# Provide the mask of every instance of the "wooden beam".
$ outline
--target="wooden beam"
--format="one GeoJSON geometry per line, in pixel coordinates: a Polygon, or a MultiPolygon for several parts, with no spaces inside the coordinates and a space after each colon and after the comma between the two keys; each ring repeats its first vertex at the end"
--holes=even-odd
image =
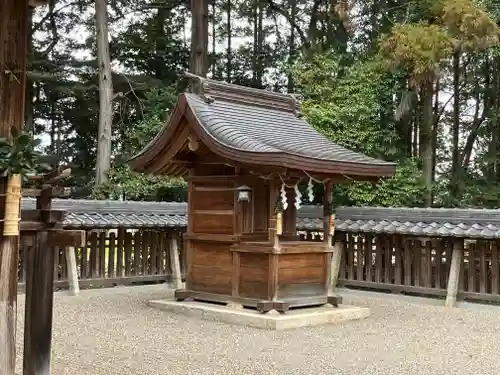
{"type": "Polygon", "coordinates": [[[43,210],[36,209],[32,210],[21,210],[21,220],[22,218],[21,227],[23,221],[28,222],[42,222],[46,224],[55,224],[63,221],[66,212],[61,210],[43,210]]]}
{"type": "MultiPolygon", "coordinates": [[[[71,188],[65,187],[54,187],[53,189],[52,196],[55,197],[65,197],[70,195],[71,193],[71,188]]],[[[39,197],[41,194],[42,189],[22,189],[21,193],[23,197],[39,197]]]]}
{"type": "Polygon", "coordinates": [[[81,247],[85,246],[86,242],[85,235],[85,231],[81,230],[72,230],[54,229],[48,231],[48,235],[47,244],[48,247],[81,247]]]}

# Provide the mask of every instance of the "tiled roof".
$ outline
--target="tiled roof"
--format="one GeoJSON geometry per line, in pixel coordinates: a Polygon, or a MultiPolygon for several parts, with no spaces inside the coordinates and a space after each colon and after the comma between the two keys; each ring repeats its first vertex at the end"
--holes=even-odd
{"type": "Polygon", "coordinates": [[[398,234],[412,235],[422,237],[450,237],[473,238],[483,238],[487,239],[500,238],[500,210],[488,209],[443,209],[421,208],[371,208],[343,207],[338,209],[337,214],[339,218],[335,229],[341,231],[398,234]]]}
{"type": "Polygon", "coordinates": [[[130,160],[132,168],[137,171],[183,176],[187,171],[187,167],[175,162],[177,156],[190,151],[186,147],[188,139],[202,142],[212,152],[228,161],[258,166],[274,166],[329,175],[351,176],[355,179],[369,179],[394,175],[396,167],[395,163],[376,159],[340,146],[315,130],[298,112],[299,103],[293,96],[216,81],[188,74],[187,80],[192,88],[191,92],[182,93],[168,121],[155,138],[138,154],[130,160]]]}
{"type": "MultiPolygon", "coordinates": [[[[65,199],[53,199],[53,208],[57,210],[63,210],[67,212],[63,225],[68,228],[115,228],[119,227],[132,228],[165,227],[176,228],[182,228],[187,226],[187,203],[179,202],[148,202],[114,201],[81,200],[65,199]]],[[[36,206],[36,199],[22,198],[22,209],[34,209],[36,206]]]]}
{"type": "MultiPolygon", "coordinates": [[[[336,231],[399,234],[412,235],[416,236],[478,238],[500,238],[500,210],[470,209],[433,209],[411,208],[380,208],[340,207],[336,209],[336,218],[335,225],[336,231]]],[[[53,199],[53,209],[66,210],[67,214],[63,224],[68,228],[115,228],[119,227],[134,228],[177,228],[182,229],[187,226],[187,204],[174,202],[135,202],[78,200],[64,199],[53,199]]],[[[297,229],[307,231],[323,231],[322,207],[304,205],[297,212],[297,229]]],[[[22,203],[22,209],[35,209],[35,199],[23,198],[22,203]]]]}

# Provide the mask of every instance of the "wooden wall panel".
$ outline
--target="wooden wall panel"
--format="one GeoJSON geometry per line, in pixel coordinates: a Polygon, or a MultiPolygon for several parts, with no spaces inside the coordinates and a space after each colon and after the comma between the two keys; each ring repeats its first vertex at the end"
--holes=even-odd
{"type": "Polygon", "coordinates": [[[253,184],[253,215],[254,223],[253,227],[255,232],[263,231],[267,231],[268,227],[268,214],[269,210],[268,205],[269,199],[269,195],[267,186],[260,182],[260,184],[253,184]]]}
{"type": "Polygon", "coordinates": [[[192,263],[190,269],[190,288],[194,290],[210,293],[227,294],[231,294],[232,284],[232,255],[227,244],[199,243],[193,241],[191,259],[192,263]]]}
{"type": "Polygon", "coordinates": [[[200,210],[234,210],[234,190],[200,190],[199,188],[195,188],[193,203],[193,208],[195,211],[200,210]]]}
{"type": "Polygon", "coordinates": [[[240,277],[239,294],[243,297],[267,299],[268,287],[268,280],[269,256],[266,254],[240,253],[240,277]]]}
{"type": "Polygon", "coordinates": [[[323,283],[326,276],[325,271],[325,257],[324,253],[310,253],[308,254],[294,254],[280,255],[278,263],[278,281],[279,285],[292,284],[302,284],[306,283],[310,284],[323,283]]]}
{"type": "Polygon", "coordinates": [[[219,234],[233,234],[234,230],[234,222],[232,213],[211,213],[208,211],[200,212],[194,212],[193,232],[196,233],[219,234]]]}

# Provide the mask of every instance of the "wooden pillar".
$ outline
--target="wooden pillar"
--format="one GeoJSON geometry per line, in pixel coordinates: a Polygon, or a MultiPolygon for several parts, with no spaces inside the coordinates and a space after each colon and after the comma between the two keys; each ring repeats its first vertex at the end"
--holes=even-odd
{"type": "MultiPolygon", "coordinates": [[[[11,126],[22,130],[24,122],[24,108],[27,56],[27,40],[28,0],[2,0],[0,4],[0,137],[9,138],[11,126]]],[[[7,375],[13,375],[15,370],[15,343],[17,304],[17,277],[19,236],[2,236],[0,227],[0,373],[7,375]]],[[[3,219],[4,196],[6,189],[6,180],[2,178],[0,182],[0,219],[3,219]]]]}
{"type": "MultiPolygon", "coordinates": [[[[335,243],[333,247],[333,251],[331,265],[331,280],[329,284],[329,288],[328,290],[329,294],[333,294],[338,283],[342,253],[345,241],[345,234],[342,234],[342,238],[336,238],[335,243]]],[[[336,235],[340,237],[339,233],[336,235]]]]}
{"type": "MultiPolygon", "coordinates": [[[[51,344],[52,336],[53,296],[55,249],[48,246],[48,231],[39,231],[35,238],[35,245],[28,250],[27,262],[28,260],[25,300],[25,322],[23,368],[23,375],[50,375],[51,344]]],[[[42,189],[41,195],[37,199],[37,209],[46,212],[51,209],[52,188],[42,189]]]]}
{"type": "Polygon", "coordinates": [[[332,250],[333,234],[331,230],[332,210],[332,193],[333,188],[331,180],[325,183],[325,189],[323,203],[323,240],[327,253],[325,253],[326,261],[326,278],[325,287],[328,298],[328,302],[334,306],[338,306],[341,302],[341,297],[333,295],[334,288],[338,279],[338,273],[340,268],[341,254],[341,244],[338,242],[332,250]]]}
{"type": "Polygon", "coordinates": [[[53,270],[55,258],[55,252],[53,248],[47,248],[47,241],[48,233],[45,231],[37,233],[35,246],[29,248],[26,287],[25,320],[23,375],[50,375],[51,347],[52,333],[53,301],[53,280],[54,274],[53,270]]]}
{"type": "Polygon", "coordinates": [[[288,205],[287,209],[283,213],[283,237],[287,240],[298,240],[297,231],[297,227],[296,220],[297,210],[295,206],[295,200],[296,196],[294,188],[286,188],[286,193],[288,205]]]}
{"type": "MultiPolygon", "coordinates": [[[[271,242],[275,249],[279,249],[279,239],[277,231],[277,222],[276,205],[278,197],[278,192],[276,182],[270,179],[269,184],[269,234],[271,242]]],[[[268,279],[268,299],[272,301],[277,301],[278,283],[278,255],[274,254],[269,254],[268,279]]]]}
{"type": "Polygon", "coordinates": [[[77,268],[76,259],[76,251],[75,247],[69,246],[65,248],[66,256],[66,262],[68,278],[69,289],[69,293],[74,296],[79,295],[79,285],[77,268]]]}
{"type": "Polygon", "coordinates": [[[453,248],[447,288],[447,294],[445,302],[445,306],[450,307],[455,307],[458,292],[460,276],[460,270],[462,265],[463,251],[463,240],[455,239],[453,243],[453,248]]]}

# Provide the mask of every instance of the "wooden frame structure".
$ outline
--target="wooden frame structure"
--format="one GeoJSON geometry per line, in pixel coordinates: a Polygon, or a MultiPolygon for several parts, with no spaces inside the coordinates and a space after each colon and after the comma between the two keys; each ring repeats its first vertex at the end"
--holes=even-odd
{"type": "Polygon", "coordinates": [[[360,180],[392,175],[395,171],[395,164],[374,159],[338,146],[317,132],[300,117],[299,102],[292,96],[238,86],[210,80],[189,74],[185,77],[192,92],[182,93],[167,124],[154,140],[140,153],[131,160],[132,168],[137,171],[185,177],[189,181],[188,213],[188,226],[186,240],[188,270],[185,289],[176,291],[176,297],[180,300],[189,298],[208,301],[240,304],[266,313],[272,309],[284,312],[293,307],[319,305],[338,302],[328,296],[332,248],[333,220],[331,206],[332,184],[344,180],[346,176],[360,180]],[[297,185],[311,180],[321,181],[325,184],[324,211],[325,236],[323,243],[298,241],[296,233],[296,199],[297,185]]]}
{"type": "MultiPolygon", "coordinates": [[[[54,247],[59,246],[71,246],[80,245],[84,237],[83,231],[64,231],[61,226],[64,212],[51,210],[51,199],[57,192],[49,185],[59,179],[63,171],[58,168],[50,173],[38,179],[40,188],[33,191],[37,197],[36,209],[21,212],[20,224],[16,223],[18,216],[15,201],[19,195],[20,184],[12,184],[10,188],[14,197],[14,204],[9,206],[16,214],[9,218],[9,231],[5,231],[7,220],[7,210],[6,197],[11,193],[7,191],[9,184],[8,179],[4,177],[0,178],[0,211],[3,230],[0,236],[0,372],[7,375],[14,375],[15,365],[16,322],[18,254],[20,240],[34,241],[34,245],[28,257],[25,318],[23,375],[50,375],[50,365],[52,322],[54,247]]],[[[24,111],[27,69],[27,48],[29,7],[46,4],[47,0],[5,0],[0,2],[0,137],[10,138],[12,126],[22,130],[24,123],[24,111]]],[[[10,177],[12,181],[19,177],[10,177]]],[[[67,170],[62,175],[67,175],[67,170]]]]}

